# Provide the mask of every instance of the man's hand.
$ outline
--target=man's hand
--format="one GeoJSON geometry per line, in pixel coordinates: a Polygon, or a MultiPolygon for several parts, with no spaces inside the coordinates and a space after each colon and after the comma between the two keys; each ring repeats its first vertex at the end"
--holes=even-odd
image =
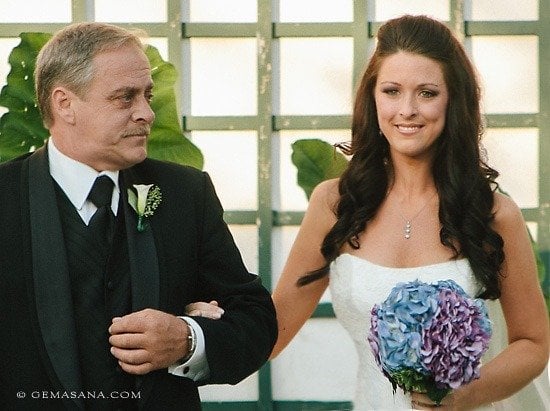
{"type": "Polygon", "coordinates": [[[166,368],[175,363],[187,354],[189,348],[187,342],[188,328],[185,322],[176,316],[152,309],[146,309],[141,311],[132,313],[122,317],[113,318],[109,331],[111,335],[109,341],[112,346],[110,351],[119,361],[120,367],[128,373],[142,375],[158,369],[166,368]]]}

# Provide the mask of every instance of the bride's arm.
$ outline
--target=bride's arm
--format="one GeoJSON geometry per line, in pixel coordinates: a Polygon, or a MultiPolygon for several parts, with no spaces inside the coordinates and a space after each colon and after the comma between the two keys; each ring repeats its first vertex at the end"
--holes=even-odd
{"type": "Polygon", "coordinates": [[[481,368],[480,378],[454,391],[443,403],[453,402],[455,404],[448,409],[468,409],[504,399],[514,394],[540,374],[548,363],[550,331],[547,311],[538,279],[536,264],[525,223],[518,206],[509,198],[498,193],[495,197],[495,230],[502,236],[504,243],[505,260],[502,268],[500,301],[506,322],[509,345],[496,357],[481,368]]]}
{"type": "MultiPolygon", "coordinates": [[[[314,311],[321,297],[328,285],[328,275],[322,279],[301,287],[297,285],[298,279],[304,275],[320,268],[326,264],[325,260],[320,251],[324,238],[336,221],[333,210],[338,197],[338,180],[334,179],[323,182],[316,187],[311,196],[307,210],[279,280],[272,296],[276,311],[279,330],[278,339],[270,357],[275,357],[285,348],[314,311]]],[[[197,315],[217,319],[223,315],[223,311],[215,301],[210,303],[200,302],[189,304],[186,308],[186,315],[197,315]]]]}
{"type": "Polygon", "coordinates": [[[297,282],[299,278],[308,273],[323,267],[326,263],[324,258],[320,251],[324,238],[337,220],[333,211],[338,195],[338,180],[329,180],[318,185],[311,195],[308,208],[305,214],[299,230],[273,294],[273,300],[275,305],[279,330],[278,338],[270,358],[277,356],[288,344],[315,310],[321,297],[328,285],[328,276],[304,286],[298,286],[297,282]]]}

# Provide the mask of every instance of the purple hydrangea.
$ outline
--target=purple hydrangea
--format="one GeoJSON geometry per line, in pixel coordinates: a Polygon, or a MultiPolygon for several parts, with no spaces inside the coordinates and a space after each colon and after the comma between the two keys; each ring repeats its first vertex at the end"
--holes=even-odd
{"type": "Polygon", "coordinates": [[[434,284],[427,284],[417,280],[409,283],[399,283],[394,287],[385,301],[373,307],[368,341],[378,364],[394,386],[398,385],[406,391],[417,390],[430,393],[439,390],[439,399],[450,389],[454,389],[478,377],[481,357],[487,349],[491,333],[491,324],[484,303],[481,299],[470,298],[458,284],[451,280],[441,281],[434,284]]]}
{"type": "Polygon", "coordinates": [[[481,355],[487,350],[490,333],[486,328],[489,321],[480,321],[486,313],[481,311],[479,305],[474,301],[448,289],[442,289],[439,294],[439,309],[427,328],[425,328],[422,336],[423,342],[421,352],[423,364],[434,377],[437,384],[441,386],[448,386],[454,389],[479,377],[479,371],[481,355]]]}

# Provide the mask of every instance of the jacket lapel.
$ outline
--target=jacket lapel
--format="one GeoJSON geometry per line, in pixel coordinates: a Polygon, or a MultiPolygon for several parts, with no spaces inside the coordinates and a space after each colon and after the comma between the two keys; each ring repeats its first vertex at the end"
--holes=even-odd
{"type": "Polygon", "coordinates": [[[149,220],[149,225],[145,231],[141,232],[137,232],[137,215],[133,208],[129,206],[127,190],[129,188],[133,190],[132,184],[142,183],[132,169],[121,171],[121,199],[123,203],[126,228],[130,263],[132,291],[132,307],[133,311],[137,311],[147,308],[153,308],[158,309],[159,305],[159,268],[157,252],[153,234],[153,228],[149,220]]]}
{"type": "MultiPolygon", "coordinates": [[[[77,345],[68,267],[62,230],[53,181],[49,172],[47,149],[43,147],[31,155],[28,160],[29,170],[29,183],[28,181],[33,273],[36,305],[40,329],[49,359],[60,382],[67,391],[81,391],[81,385],[77,345]]],[[[84,407],[80,399],[74,399],[82,409],[84,407]]]]}
{"type": "MultiPolygon", "coordinates": [[[[128,189],[134,190],[133,184],[139,184],[140,180],[133,169],[122,170],[119,178],[121,190],[120,196],[124,213],[127,237],[130,267],[132,300],[132,312],[148,308],[159,309],[159,271],[158,258],[153,233],[153,228],[150,224],[144,232],[137,232],[137,214],[128,202],[128,189]]],[[[136,376],[136,387],[143,393],[142,402],[146,401],[150,395],[154,384],[154,378],[149,378],[145,376],[136,376]]]]}

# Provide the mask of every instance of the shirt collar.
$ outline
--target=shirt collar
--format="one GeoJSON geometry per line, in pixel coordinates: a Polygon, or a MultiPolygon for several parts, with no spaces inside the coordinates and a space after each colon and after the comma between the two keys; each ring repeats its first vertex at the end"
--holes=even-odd
{"type": "Polygon", "coordinates": [[[52,138],[48,139],[48,155],[50,171],[51,175],[67,196],[77,210],[81,210],[85,203],[89,192],[96,178],[100,175],[106,175],[110,177],[114,184],[116,194],[119,190],[118,179],[119,171],[106,171],[98,172],[91,167],[83,163],[77,161],[63,154],[56,148],[52,138]]]}

